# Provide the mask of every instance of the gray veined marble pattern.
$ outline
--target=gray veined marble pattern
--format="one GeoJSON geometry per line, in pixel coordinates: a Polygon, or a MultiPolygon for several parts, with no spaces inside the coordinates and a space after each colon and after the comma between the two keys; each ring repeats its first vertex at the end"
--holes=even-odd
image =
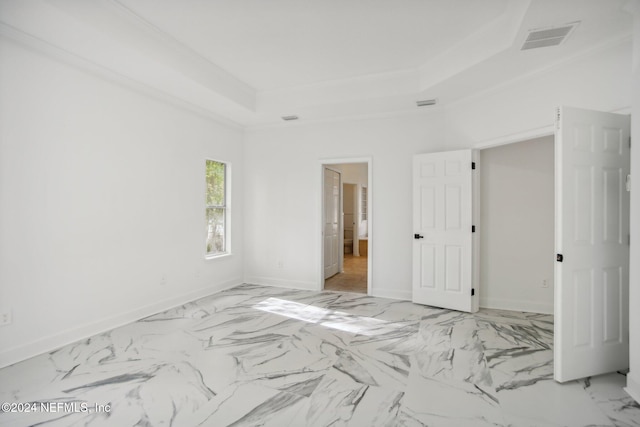
{"type": "Polygon", "coordinates": [[[624,375],[612,374],[561,385],[553,382],[553,316],[492,310],[469,314],[355,294],[302,291],[251,285],[242,285],[90,338],[0,370],[0,398],[4,402],[69,404],[58,412],[0,413],[0,425],[24,426],[380,426],[640,426],[640,407],[623,391],[624,375]],[[82,411],[67,410],[83,403],[89,409],[82,411]],[[96,410],[95,405],[109,405],[110,412],[96,410]]]}

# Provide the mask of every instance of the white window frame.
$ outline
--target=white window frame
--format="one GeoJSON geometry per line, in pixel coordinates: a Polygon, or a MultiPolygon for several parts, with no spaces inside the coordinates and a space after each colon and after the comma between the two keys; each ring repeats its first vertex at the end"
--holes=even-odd
{"type": "Polygon", "coordinates": [[[210,158],[206,158],[204,164],[204,204],[204,220],[206,225],[207,219],[207,210],[210,208],[218,208],[222,207],[225,211],[224,220],[224,251],[217,253],[209,253],[207,250],[207,241],[208,235],[205,233],[204,250],[204,259],[216,259],[229,256],[232,254],[231,242],[231,188],[232,166],[230,162],[222,160],[210,158]],[[208,189],[206,179],[207,163],[212,162],[220,163],[225,165],[224,188],[224,206],[210,205],[207,204],[207,193],[208,189]]]}

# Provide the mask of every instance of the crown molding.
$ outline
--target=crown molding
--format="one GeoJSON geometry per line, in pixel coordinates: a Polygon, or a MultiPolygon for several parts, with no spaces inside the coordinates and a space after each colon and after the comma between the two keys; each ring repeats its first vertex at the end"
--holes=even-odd
{"type": "Polygon", "coordinates": [[[0,21],[0,36],[19,45],[45,55],[60,62],[135,92],[189,112],[222,125],[241,130],[245,129],[242,125],[236,122],[202,107],[170,94],[153,86],[147,85],[109,68],[41,39],[31,34],[27,33],[4,22],[0,21]]]}
{"type": "Polygon", "coordinates": [[[436,107],[414,107],[413,109],[393,110],[395,111],[361,114],[351,114],[332,117],[328,117],[313,119],[304,119],[302,116],[301,119],[294,122],[286,122],[266,123],[250,125],[245,125],[245,132],[250,133],[270,129],[279,129],[303,127],[325,124],[334,123],[380,119],[381,120],[399,118],[405,118],[417,116],[425,116],[437,114],[443,114],[445,110],[444,107],[438,106],[436,107]]]}
{"type": "Polygon", "coordinates": [[[481,62],[494,55],[496,49],[504,51],[504,39],[512,44],[531,0],[518,0],[508,4],[503,13],[480,30],[427,63],[416,67],[291,87],[257,91],[136,13],[119,0],[97,0],[87,3],[70,0],[52,0],[20,3],[22,7],[1,6],[0,34],[66,63],[138,92],[231,127],[250,130],[298,126],[354,120],[379,119],[427,114],[472,103],[553,70],[632,40],[628,34],[595,45],[578,53],[472,93],[460,93],[451,101],[432,93],[429,98],[438,97],[443,103],[427,110],[409,106],[426,94],[421,89],[426,85],[436,90],[433,73],[442,73],[434,68],[442,67],[457,75],[451,55],[455,56],[462,69],[473,67],[477,58],[458,54],[484,40],[490,46],[479,53],[481,62]],[[95,48],[73,41],[84,35],[101,36],[95,48]],[[284,123],[278,118],[285,114],[298,114],[302,119],[294,123],[284,123]],[[28,14],[33,12],[40,21],[31,21],[28,14]],[[305,119],[304,112],[317,119],[305,119]],[[111,30],[122,25],[121,33],[111,30]],[[504,36],[496,45],[497,35],[504,36]],[[127,41],[137,42],[128,47],[127,41]],[[133,60],[126,64],[127,55],[133,60]],[[109,60],[110,52],[115,58],[109,60]]]}
{"type": "MultiPolygon", "coordinates": [[[[148,21],[118,0],[104,0],[129,22],[162,43],[162,50],[170,50],[178,56],[179,63],[173,65],[178,67],[196,81],[247,108],[254,112],[256,107],[256,89],[227,71],[165,31],[148,21]],[[185,63],[191,66],[186,67],[185,63]]],[[[78,3],[74,0],[65,0],[74,4],[78,3]]]]}

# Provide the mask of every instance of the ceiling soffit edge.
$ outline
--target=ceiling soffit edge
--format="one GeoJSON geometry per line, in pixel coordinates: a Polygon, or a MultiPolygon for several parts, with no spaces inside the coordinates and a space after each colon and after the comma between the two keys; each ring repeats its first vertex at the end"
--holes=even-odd
{"type": "MultiPolygon", "coordinates": [[[[184,44],[171,35],[151,23],[117,0],[98,0],[111,4],[113,8],[129,22],[143,30],[151,37],[160,42],[159,49],[172,50],[165,54],[172,67],[180,69],[203,85],[217,91],[251,110],[255,110],[256,89],[184,44]],[[227,91],[230,87],[233,92],[227,91]]],[[[75,0],[57,0],[77,4],[75,0]]]]}
{"type": "Polygon", "coordinates": [[[393,96],[418,94],[419,75],[417,69],[406,69],[338,80],[325,81],[307,85],[257,92],[257,112],[263,112],[281,109],[301,108],[318,105],[337,104],[367,99],[393,96]]]}
{"type": "Polygon", "coordinates": [[[455,46],[424,64],[417,67],[328,81],[317,82],[313,84],[266,90],[257,92],[257,111],[262,112],[281,109],[288,110],[309,106],[324,104],[337,104],[365,98],[405,95],[413,95],[416,99],[422,96],[422,92],[483,61],[511,47],[519,31],[523,19],[530,4],[530,0],[516,0],[508,3],[507,8],[503,14],[466,38],[455,46]],[[490,48],[485,48],[488,43],[490,48]]]}
{"type": "Polygon", "coordinates": [[[616,47],[621,46],[632,41],[632,35],[629,34],[610,39],[598,44],[592,45],[589,49],[581,51],[573,55],[564,57],[561,59],[532,70],[525,74],[521,74],[511,79],[506,80],[496,85],[491,86],[481,91],[477,92],[465,97],[448,103],[446,108],[453,108],[473,102],[504,90],[510,87],[535,78],[540,75],[544,74],[587,58],[591,56],[600,54],[608,51],[616,47]]]}
{"type": "Polygon", "coordinates": [[[419,67],[420,73],[420,90],[424,91],[481,62],[511,47],[514,42],[532,0],[514,0],[508,2],[505,12],[499,17],[486,25],[481,29],[468,36],[463,40],[419,67]]]}
{"type": "MultiPolygon", "coordinates": [[[[201,84],[208,93],[199,99],[189,94],[167,91],[165,87],[128,74],[116,64],[102,61],[84,55],[72,45],[61,44],[46,37],[46,32],[17,27],[0,21],[0,34],[36,48],[75,66],[94,72],[107,79],[182,107],[208,118],[235,127],[263,127],[259,123],[262,119],[254,113],[277,113],[282,110],[295,113],[298,108],[336,105],[336,115],[341,115],[339,105],[394,97],[421,98],[426,90],[482,62],[512,46],[531,2],[527,0],[510,0],[503,14],[447,51],[418,67],[329,81],[323,81],[308,85],[257,91],[135,13],[118,0],[95,0],[100,7],[94,10],[73,0],[51,0],[32,3],[41,12],[47,12],[46,7],[53,7],[66,14],[90,26],[93,31],[113,36],[108,30],[114,23],[125,28],[124,34],[116,34],[114,41],[121,46],[126,46],[127,36],[134,46],[149,46],[143,52],[150,55],[150,59],[178,72],[187,87],[195,88],[201,84]],[[94,29],[92,24],[103,19],[105,9],[109,17],[94,29]]],[[[460,105],[530,78],[536,75],[630,40],[631,34],[621,38],[611,39],[566,58],[448,103],[447,107],[460,105]]],[[[346,113],[339,117],[317,118],[317,122],[358,119],[411,114],[411,110],[401,110],[393,106],[388,112],[365,113],[361,115],[346,113]]]]}
{"type": "Polygon", "coordinates": [[[243,124],[191,102],[181,97],[173,95],[154,86],[150,86],[111,69],[103,65],[78,55],[23,31],[4,22],[0,21],[0,36],[27,48],[32,49],[62,63],[135,92],[197,115],[201,117],[238,130],[244,129],[243,124]]]}
{"type": "Polygon", "coordinates": [[[419,108],[415,107],[403,110],[397,110],[385,112],[380,112],[360,114],[349,114],[329,117],[311,118],[300,117],[300,119],[293,122],[285,122],[281,120],[275,122],[252,124],[245,125],[245,132],[254,132],[269,129],[281,129],[334,123],[380,119],[390,119],[417,116],[426,116],[438,114],[444,114],[445,110],[443,107],[427,108],[419,108]]]}
{"type": "Polygon", "coordinates": [[[36,0],[29,2],[10,2],[0,3],[1,21],[17,29],[88,60],[150,85],[160,85],[164,87],[199,87],[216,96],[218,100],[225,99],[223,104],[231,102],[248,112],[255,111],[256,90],[235,77],[134,13],[115,0],[97,0],[89,2],[80,2],[73,0],[36,0]]]}

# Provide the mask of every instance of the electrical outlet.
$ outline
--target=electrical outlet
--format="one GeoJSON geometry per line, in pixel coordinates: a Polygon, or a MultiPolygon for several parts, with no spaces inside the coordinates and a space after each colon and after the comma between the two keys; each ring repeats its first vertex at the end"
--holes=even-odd
{"type": "Polygon", "coordinates": [[[547,279],[543,279],[542,282],[542,288],[548,288],[549,286],[548,281],[547,279]]]}
{"type": "Polygon", "coordinates": [[[12,319],[11,310],[9,309],[4,309],[0,310],[0,326],[8,325],[12,323],[12,319]]]}

